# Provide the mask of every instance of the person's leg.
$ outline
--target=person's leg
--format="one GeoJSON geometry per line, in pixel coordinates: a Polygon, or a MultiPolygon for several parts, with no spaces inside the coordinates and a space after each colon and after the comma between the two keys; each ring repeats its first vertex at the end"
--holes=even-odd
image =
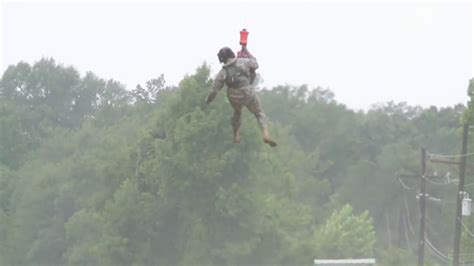
{"type": "Polygon", "coordinates": [[[240,128],[242,120],[242,118],[241,113],[243,105],[237,101],[233,100],[229,97],[229,101],[234,110],[234,113],[231,119],[231,122],[233,130],[234,143],[238,144],[239,142],[240,144],[240,128]]]}
{"type": "Polygon", "coordinates": [[[265,114],[261,108],[259,99],[258,98],[255,94],[253,94],[249,97],[251,97],[246,105],[246,106],[250,112],[252,112],[255,116],[257,120],[258,124],[262,131],[263,141],[273,147],[277,146],[277,143],[270,138],[267,125],[267,118],[265,114]]]}

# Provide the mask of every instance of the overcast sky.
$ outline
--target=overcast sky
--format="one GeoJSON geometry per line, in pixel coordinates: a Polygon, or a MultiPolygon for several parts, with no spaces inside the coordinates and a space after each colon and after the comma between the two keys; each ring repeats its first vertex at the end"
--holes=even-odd
{"type": "Polygon", "coordinates": [[[392,101],[424,106],[449,106],[467,101],[466,92],[469,80],[473,75],[473,5],[468,2],[451,4],[446,2],[411,4],[407,2],[390,3],[358,2],[277,3],[265,2],[252,3],[186,2],[175,3],[167,2],[119,3],[103,2],[99,3],[19,2],[2,3],[1,73],[10,65],[23,61],[32,64],[43,57],[51,57],[67,66],[72,65],[82,73],[92,71],[102,78],[119,80],[131,89],[163,73],[168,85],[177,85],[184,74],[192,74],[204,61],[211,65],[213,76],[220,68],[216,54],[223,45],[238,49],[239,30],[244,27],[250,31],[248,49],[259,59],[259,72],[265,80],[264,87],[270,88],[276,85],[306,85],[328,88],[334,92],[338,101],[354,109],[367,109],[371,104],[392,101]]]}

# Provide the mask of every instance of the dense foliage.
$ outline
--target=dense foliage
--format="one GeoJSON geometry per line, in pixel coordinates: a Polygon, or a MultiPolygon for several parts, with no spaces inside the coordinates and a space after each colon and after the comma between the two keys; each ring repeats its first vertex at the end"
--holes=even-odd
{"type": "MultiPolygon", "coordinates": [[[[66,67],[50,59],[43,59],[32,65],[21,62],[5,70],[0,85],[0,265],[311,265],[315,258],[326,259],[375,257],[383,265],[409,264],[416,261],[418,210],[416,195],[419,181],[420,149],[424,146],[430,153],[458,154],[460,150],[460,120],[469,118],[471,104],[444,108],[421,108],[399,103],[380,104],[364,112],[351,110],[336,101],[331,91],[320,88],[310,89],[305,86],[281,86],[259,92],[263,107],[270,119],[270,131],[280,144],[275,150],[263,144],[255,118],[245,112],[241,145],[232,144],[230,120],[231,110],[222,92],[211,106],[205,106],[204,101],[212,82],[207,65],[200,66],[194,74],[184,77],[177,87],[166,86],[162,75],[128,91],[119,82],[102,79],[89,72],[82,76],[72,67],[66,67]]],[[[446,173],[451,172],[451,179],[457,178],[457,168],[429,163],[430,179],[426,192],[442,201],[427,204],[427,236],[434,247],[450,258],[454,225],[455,183],[446,184],[446,173]]],[[[465,230],[462,238],[464,254],[474,250],[474,238],[465,230]]],[[[446,259],[427,248],[427,262],[444,264],[446,259]]],[[[472,230],[473,218],[464,218],[464,224],[472,230]]],[[[466,183],[474,182],[468,173],[466,183]]],[[[467,188],[474,196],[474,185],[467,188]]]]}

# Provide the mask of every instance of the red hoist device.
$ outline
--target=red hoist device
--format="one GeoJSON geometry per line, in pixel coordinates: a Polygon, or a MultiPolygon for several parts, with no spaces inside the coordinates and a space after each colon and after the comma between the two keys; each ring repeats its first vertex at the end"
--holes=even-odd
{"type": "Polygon", "coordinates": [[[238,50],[237,57],[240,58],[248,58],[249,56],[248,52],[243,49],[247,44],[247,40],[249,32],[248,32],[245,28],[240,31],[240,42],[239,42],[242,47],[242,48],[239,52],[238,50]]]}

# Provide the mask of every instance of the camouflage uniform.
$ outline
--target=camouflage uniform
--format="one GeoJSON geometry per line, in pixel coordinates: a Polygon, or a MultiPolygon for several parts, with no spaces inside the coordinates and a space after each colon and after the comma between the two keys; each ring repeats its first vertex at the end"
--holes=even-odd
{"type": "Polygon", "coordinates": [[[211,94],[215,94],[222,89],[225,84],[227,87],[227,97],[234,110],[234,113],[231,121],[234,131],[240,128],[241,122],[241,113],[243,106],[246,106],[248,110],[254,114],[257,119],[259,125],[262,130],[266,128],[266,117],[260,106],[260,102],[256,94],[252,85],[256,69],[258,68],[258,64],[256,60],[253,56],[249,56],[249,58],[230,58],[217,75],[212,86],[211,94]]]}

